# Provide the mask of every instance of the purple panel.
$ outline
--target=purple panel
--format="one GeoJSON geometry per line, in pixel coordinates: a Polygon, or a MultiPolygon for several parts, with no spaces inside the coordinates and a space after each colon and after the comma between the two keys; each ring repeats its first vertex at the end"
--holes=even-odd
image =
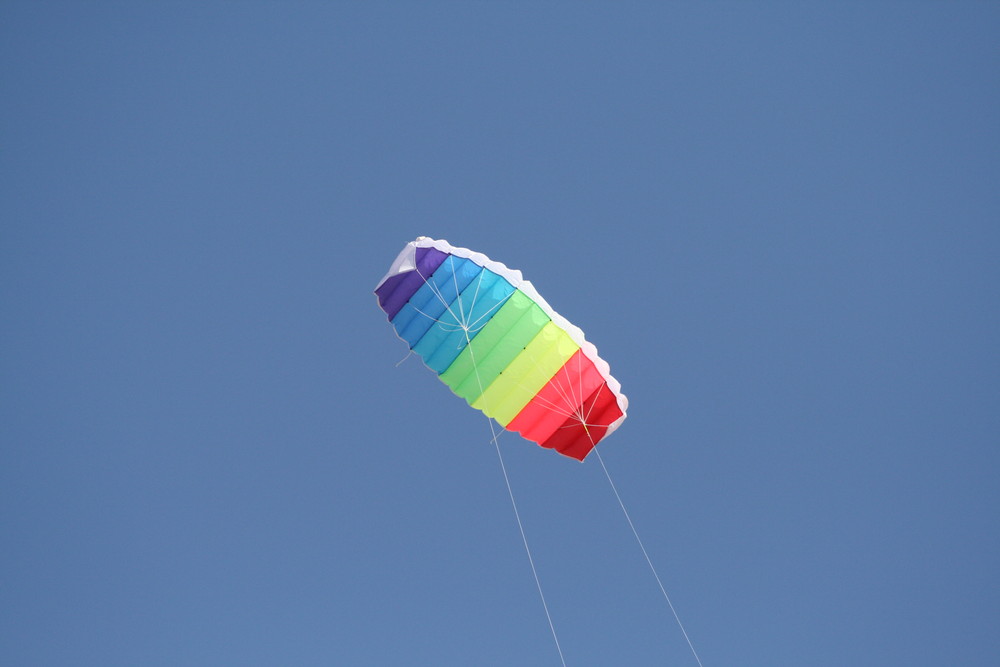
{"type": "Polygon", "coordinates": [[[420,287],[424,284],[425,280],[438,268],[448,255],[434,248],[417,248],[415,255],[417,270],[395,275],[386,280],[375,292],[378,297],[380,306],[391,320],[420,287]]]}

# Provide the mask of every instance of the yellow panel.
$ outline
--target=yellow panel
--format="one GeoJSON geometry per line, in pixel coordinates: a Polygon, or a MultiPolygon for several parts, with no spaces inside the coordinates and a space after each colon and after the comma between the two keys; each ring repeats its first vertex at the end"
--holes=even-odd
{"type": "Polygon", "coordinates": [[[472,405],[504,425],[508,424],[579,348],[562,328],[550,321],[539,332],[472,405]]]}

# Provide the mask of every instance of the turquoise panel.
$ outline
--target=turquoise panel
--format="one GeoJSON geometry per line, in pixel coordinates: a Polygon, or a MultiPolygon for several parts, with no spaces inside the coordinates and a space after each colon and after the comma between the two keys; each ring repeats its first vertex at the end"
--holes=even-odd
{"type": "Polygon", "coordinates": [[[451,303],[484,269],[470,260],[450,255],[413,295],[392,320],[397,332],[412,348],[431,327],[446,314],[451,303]]]}
{"type": "Polygon", "coordinates": [[[513,286],[499,275],[484,269],[464,290],[437,322],[433,324],[413,348],[424,360],[427,365],[439,374],[449,367],[454,360],[506,301],[514,291],[513,286]]]}

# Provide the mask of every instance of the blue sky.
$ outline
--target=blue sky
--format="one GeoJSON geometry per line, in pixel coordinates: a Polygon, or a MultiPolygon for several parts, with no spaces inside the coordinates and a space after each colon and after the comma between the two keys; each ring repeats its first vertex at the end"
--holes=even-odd
{"type": "MultiPolygon", "coordinates": [[[[522,270],[552,305],[588,333],[630,398],[629,418],[600,450],[704,665],[994,665],[1000,650],[1000,307],[1000,9],[992,3],[85,3],[5,2],[0,20],[0,663],[16,665],[559,665],[485,421],[411,358],[386,323],[370,292],[402,246],[420,234],[450,240],[522,270]]],[[[695,665],[596,461],[577,463],[507,434],[499,441],[567,665],[695,665]]]]}

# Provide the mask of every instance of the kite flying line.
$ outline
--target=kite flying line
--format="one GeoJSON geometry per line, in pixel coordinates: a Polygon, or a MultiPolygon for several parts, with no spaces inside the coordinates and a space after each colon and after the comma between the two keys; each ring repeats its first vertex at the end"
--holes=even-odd
{"type": "MultiPolygon", "coordinates": [[[[541,583],[528,542],[498,441],[499,435],[491,418],[486,416],[491,433],[491,441],[495,447],[511,504],[536,586],[562,666],[566,667],[566,663],[542,588],[541,583]]],[[[444,306],[447,312],[456,320],[456,324],[442,323],[436,318],[431,318],[448,328],[455,327],[463,332],[465,341],[481,395],[483,392],[483,387],[469,332],[484,316],[480,317],[477,321],[470,323],[464,311],[464,307],[461,299],[457,299],[459,313],[456,315],[441,293],[425,276],[421,275],[426,285],[430,288],[434,295],[444,306]]],[[[475,302],[482,284],[481,274],[470,307],[470,315],[475,306],[475,302]]],[[[457,282],[457,276],[453,270],[452,275],[455,285],[456,294],[460,292],[457,282]]],[[[429,316],[421,312],[425,317],[429,316]]]]}
{"type": "Polygon", "coordinates": [[[602,468],[622,511],[646,561],[673,616],[699,667],[703,667],[700,659],[661,580],[625,506],[612,479],[598,448],[596,446],[593,450],[602,468]]]}

